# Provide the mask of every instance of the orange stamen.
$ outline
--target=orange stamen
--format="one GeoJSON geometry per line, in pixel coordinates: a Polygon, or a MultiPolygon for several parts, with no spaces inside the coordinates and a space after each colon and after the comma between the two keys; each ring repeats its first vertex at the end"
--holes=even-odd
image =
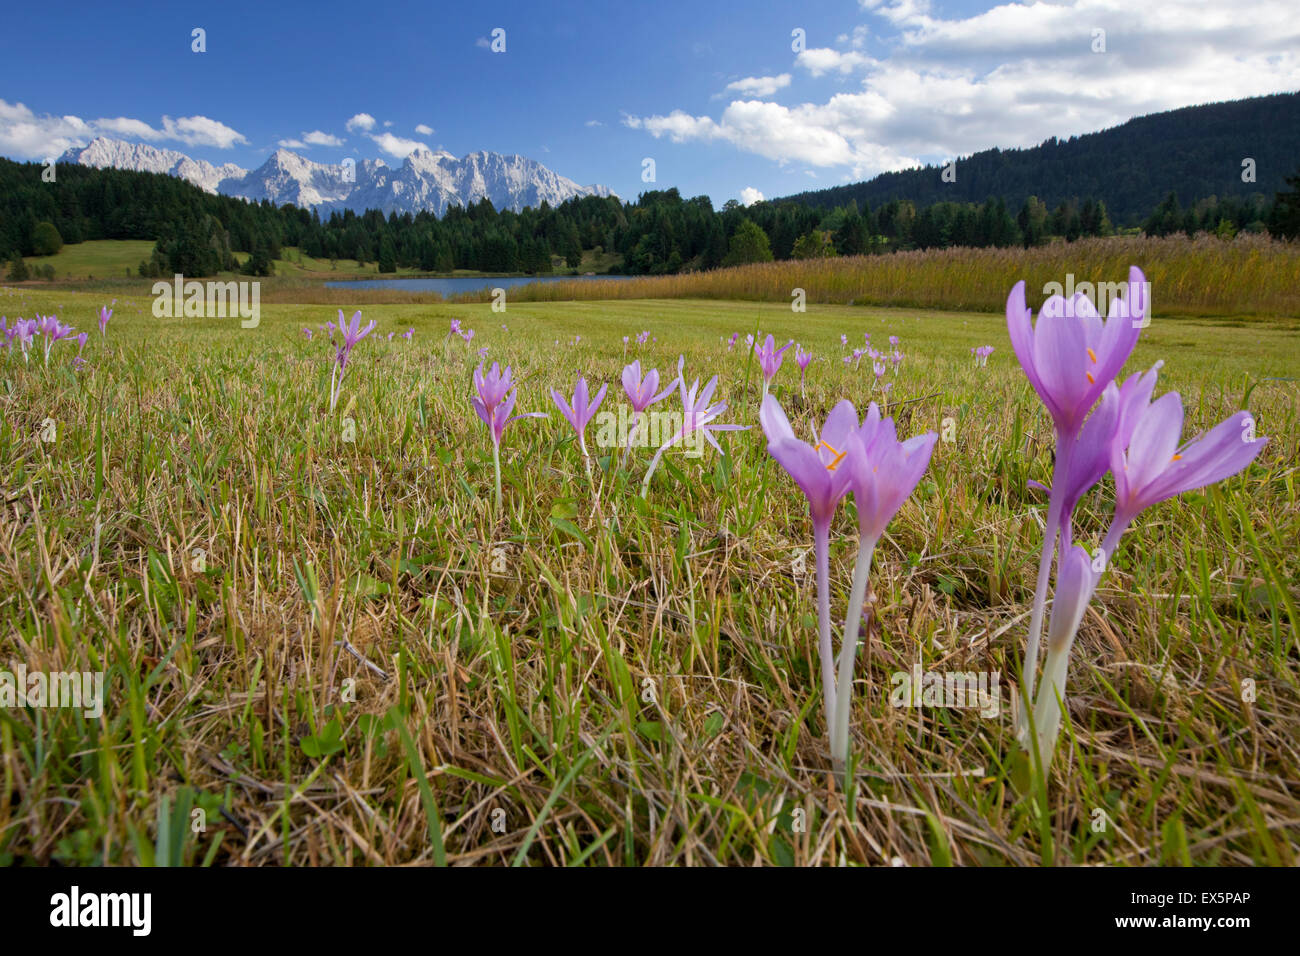
{"type": "Polygon", "coordinates": [[[1180,454],[1175,453],[1172,457],[1172,461],[1176,461],[1181,460],[1183,456],[1180,454]]]}
{"type": "Polygon", "coordinates": [[[838,450],[822,439],[817,447],[818,451],[823,447],[836,456],[832,462],[827,467],[827,471],[834,471],[838,465],[845,457],[847,453],[838,450]]]}
{"type": "Polygon", "coordinates": [[[1093,349],[1089,348],[1088,347],[1087,352],[1091,360],[1094,364],[1097,363],[1097,358],[1095,353],[1093,349]]]}
{"type": "Polygon", "coordinates": [[[1090,384],[1095,384],[1095,379],[1091,372],[1087,372],[1086,375],[1087,379],[1090,384]]]}

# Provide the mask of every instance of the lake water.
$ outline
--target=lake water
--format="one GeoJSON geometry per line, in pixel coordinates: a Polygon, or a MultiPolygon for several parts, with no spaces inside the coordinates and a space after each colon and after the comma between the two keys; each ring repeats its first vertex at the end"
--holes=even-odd
{"type": "Polygon", "coordinates": [[[606,275],[586,276],[573,276],[472,277],[423,278],[403,278],[329,281],[324,284],[328,287],[347,288],[380,288],[397,289],[412,292],[436,292],[446,297],[494,288],[510,288],[539,282],[612,280],[622,280],[630,277],[619,275],[606,275]]]}

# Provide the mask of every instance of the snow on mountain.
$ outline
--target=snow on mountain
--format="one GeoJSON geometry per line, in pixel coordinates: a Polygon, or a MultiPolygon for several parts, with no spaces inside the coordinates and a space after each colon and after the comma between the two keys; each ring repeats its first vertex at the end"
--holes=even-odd
{"type": "Polygon", "coordinates": [[[82,165],[97,168],[109,167],[129,170],[170,174],[186,180],[210,193],[217,192],[218,184],[225,179],[243,176],[247,171],[237,165],[229,163],[217,166],[202,160],[195,160],[180,152],[156,148],[148,145],[98,137],[87,146],[69,149],[59,158],[59,162],[78,163],[82,165]]]}
{"type": "Polygon", "coordinates": [[[317,209],[323,214],[344,209],[405,213],[428,210],[440,216],[452,205],[469,206],[487,197],[498,210],[540,206],[544,200],[553,206],[575,196],[614,196],[607,186],[583,186],[526,157],[479,151],[458,159],[447,151],[416,150],[395,169],[381,160],[362,160],[354,166],[318,163],[282,148],[254,171],[231,164],[216,166],[174,151],[100,137],[87,146],[68,150],[60,160],[99,168],[108,167],[166,173],[183,178],[210,193],[317,209]]]}

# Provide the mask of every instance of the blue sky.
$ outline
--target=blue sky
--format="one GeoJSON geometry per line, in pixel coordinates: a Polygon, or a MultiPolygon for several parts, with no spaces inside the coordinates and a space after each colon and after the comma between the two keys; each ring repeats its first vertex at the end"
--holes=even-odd
{"type": "Polygon", "coordinates": [[[213,162],[255,167],[281,144],[323,163],[352,155],[398,164],[416,143],[462,155],[479,149],[530,156],[580,184],[603,183],[629,199],[645,189],[676,186],[685,194],[751,200],[863,179],[883,170],[950,158],[992,146],[1021,146],[1110,126],[1136,115],[1183,105],[1300,89],[1300,19],[1291,0],[1238,0],[1230,5],[1191,0],[1077,0],[998,4],[959,0],[844,0],[840,2],[448,3],[74,3],[13,5],[6,10],[7,56],[0,60],[0,155],[37,160],[100,135],[146,142],[213,162]],[[487,48],[494,28],[505,29],[505,53],[487,48]],[[192,29],[206,30],[206,53],[192,53],[192,29]],[[654,187],[641,181],[644,158],[655,159],[654,187]]]}

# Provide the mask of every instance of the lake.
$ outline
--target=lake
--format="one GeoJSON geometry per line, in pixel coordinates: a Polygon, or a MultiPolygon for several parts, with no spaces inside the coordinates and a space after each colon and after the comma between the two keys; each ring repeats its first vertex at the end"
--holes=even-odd
{"type": "Polygon", "coordinates": [[[328,287],[349,288],[380,288],[397,289],[412,292],[436,292],[446,297],[494,288],[510,288],[539,282],[611,280],[622,280],[630,277],[621,275],[580,275],[576,276],[470,277],[422,278],[403,278],[329,281],[324,284],[328,287]]]}

